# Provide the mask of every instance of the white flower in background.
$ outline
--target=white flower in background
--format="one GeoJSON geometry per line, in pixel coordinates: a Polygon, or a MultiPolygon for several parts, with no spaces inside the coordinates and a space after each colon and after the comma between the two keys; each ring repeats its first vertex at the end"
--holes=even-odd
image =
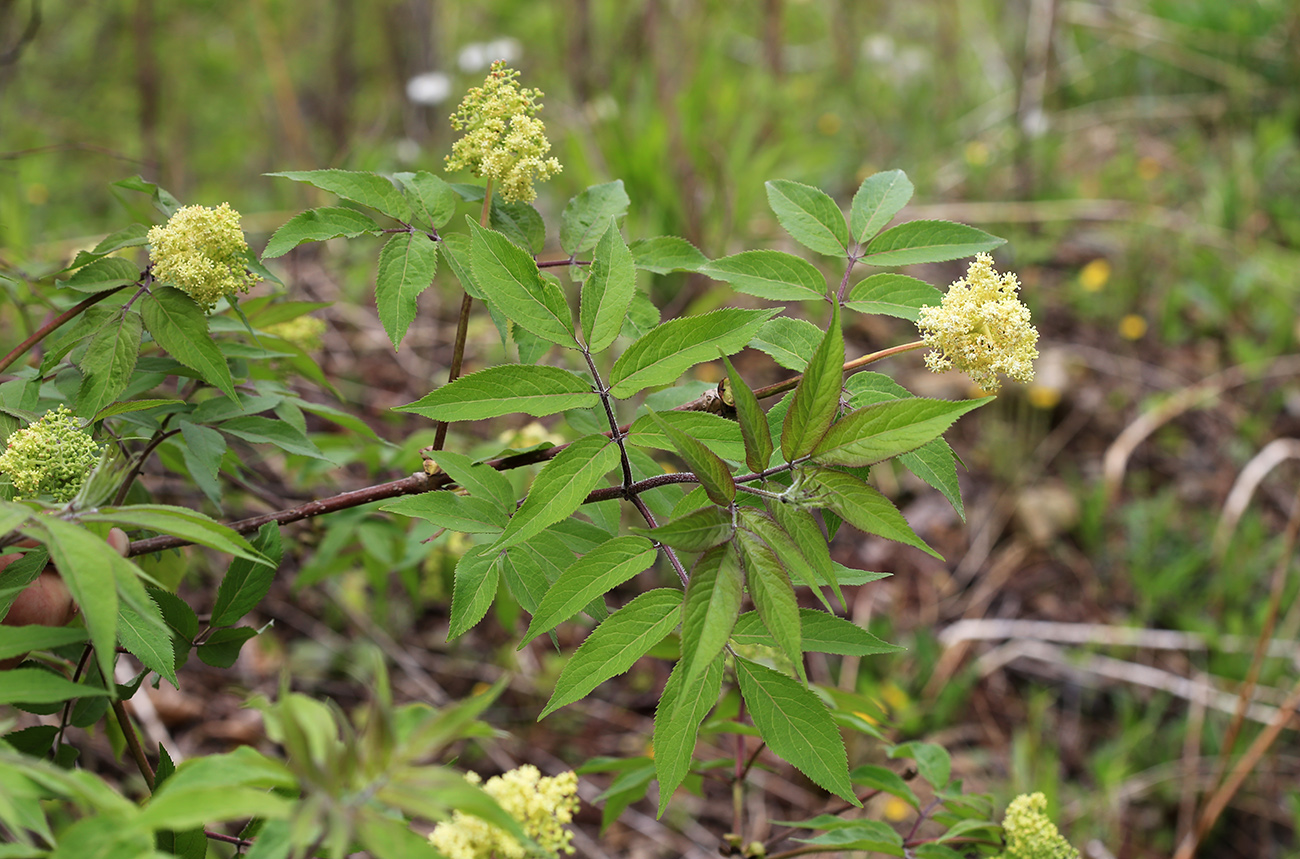
{"type": "Polygon", "coordinates": [[[457,58],[458,66],[462,72],[469,73],[478,72],[489,67],[494,61],[504,61],[508,66],[518,60],[522,54],[522,45],[518,40],[511,37],[502,37],[486,42],[468,44],[461,48],[457,58]]]}
{"type": "Polygon", "coordinates": [[[440,104],[450,96],[452,88],[451,80],[447,74],[439,71],[423,72],[414,76],[407,81],[406,88],[406,94],[409,101],[418,105],[430,106],[440,104]]]}

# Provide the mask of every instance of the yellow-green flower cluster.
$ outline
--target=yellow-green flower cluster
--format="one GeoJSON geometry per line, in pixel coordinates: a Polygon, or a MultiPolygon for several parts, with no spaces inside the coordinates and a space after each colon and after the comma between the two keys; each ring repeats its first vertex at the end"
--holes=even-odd
{"type": "Polygon", "coordinates": [[[998,859],[1079,859],[1079,854],[1059,833],[1058,829],[1047,816],[1047,801],[1045,795],[1039,792],[1019,796],[1010,803],[1003,820],[1004,836],[1007,847],[998,859]]]}
{"type": "Polygon", "coordinates": [[[938,306],[925,307],[920,310],[918,325],[925,343],[933,349],[926,357],[926,365],[935,372],[955,368],[965,373],[983,390],[994,393],[1001,387],[999,373],[1018,381],[1027,382],[1033,379],[1038,332],[1030,322],[1030,311],[1019,299],[1017,277],[1011,273],[1000,275],[994,270],[992,257],[980,253],[969,267],[966,277],[953,283],[938,306]]]}
{"type": "Polygon", "coordinates": [[[0,455],[0,472],[8,476],[20,497],[50,496],[56,503],[65,503],[75,497],[88,473],[97,465],[100,448],[80,426],[72,411],[64,405],[49,411],[38,421],[11,434],[5,452],[0,455]]]}
{"type": "Polygon", "coordinates": [[[469,91],[450,120],[454,130],[466,132],[453,145],[452,154],[445,159],[447,171],[469,169],[476,175],[493,181],[506,202],[531,202],[537,196],[532,183],[546,180],[563,169],[557,159],[543,157],[551,149],[542,121],[535,116],[541,106],[537,101],[543,94],[535,89],[520,89],[515,81],[519,73],[507,68],[503,60],[494,63],[483,86],[469,91]]]}
{"type": "Polygon", "coordinates": [[[270,325],[265,329],[267,333],[284,340],[307,352],[313,351],[320,348],[326,327],[324,320],[308,315],[303,315],[290,320],[270,325]]]}
{"type": "Polygon", "coordinates": [[[233,293],[246,293],[259,279],[246,270],[247,243],[240,224],[240,214],[224,202],[218,207],[186,206],[175,212],[165,225],[151,228],[147,237],[151,248],[152,274],[157,281],[173,285],[190,295],[204,310],[210,310],[221,296],[233,293]]]}
{"type": "MultiPolygon", "coordinates": [[[[536,842],[542,852],[530,852],[515,838],[476,817],[455,812],[451,821],[438,825],[429,837],[433,846],[449,859],[527,859],[535,856],[556,857],[561,853],[573,854],[574,849],[570,844],[572,833],[563,827],[570,822],[578,806],[576,773],[570,771],[555,777],[542,777],[535,766],[526,765],[487,780],[483,788],[506,812],[519,821],[525,833],[536,842]]],[[[481,778],[471,771],[465,778],[476,785],[481,778]]]]}

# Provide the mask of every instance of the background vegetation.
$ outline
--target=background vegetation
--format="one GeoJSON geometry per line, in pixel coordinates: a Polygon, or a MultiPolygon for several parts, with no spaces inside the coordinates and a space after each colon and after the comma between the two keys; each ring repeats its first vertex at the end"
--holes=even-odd
{"type": "MultiPolygon", "coordinates": [[[[900,733],[948,745],[968,786],[1006,798],[1044,788],[1066,835],[1098,856],[1168,856],[1218,769],[1231,717],[1200,690],[1236,691],[1276,586],[1282,594],[1276,652],[1290,658],[1300,627],[1294,580],[1275,576],[1296,482],[1296,312],[1300,227],[1300,9],[1287,0],[1142,2],[766,0],[763,5],[681,0],[456,3],[427,0],[208,3],[117,0],[96,4],[0,1],[0,287],[11,297],[116,226],[135,201],[109,184],[138,172],[190,203],[230,203],[243,212],[253,246],[314,198],[312,189],[262,177],[265,172],[333,166],[384,171],[438,169],[452,139],[445,115],[503,51],[546,96],[543,116],[565,172],[540,190],[547,218],[586,185],[622,178],[631,201],[630,235],[684,234],[710,257],[781,241],[761,184],[776,175],[830,189],[844,204],[864,175],[901,167],[918,189],[903,218],[952,217],[1008,238],[998,263],[1019,273],[1042,335],[1038,380],[963,420],[951,440],[966,464],[966,523],[908,482],[885,487],[947,561],[842,533],[834,550],[846,564],[896,573],[855,597],[853,617],[909,651],[845,664],[833,682],[878,701],[900,733]],[[1069,627],[954,626],[983,619],[1089,623],[1199,635],[1170,642],[1132,632],[1114,647],[1095,629],[1072,641],[1069,627]],[[1251,465],[1264,475],[1253,493],[1231,491],[1251,465]]],[[[540,644],[515,653],[504,615],[446,646],[448,576],[460,546],[441,544],[432,557],[404,525],[360,509],[295,527],[296,552],[260,613],[276,623],[236,667],[248,688],[271,691],[286,664],[302,689],[348,701],[364,697],[369,648],[392,658],[397,694],[438,702],[512,672],[493,721],[513,733],[483,769],[532,759],[545,770],[605,753],[635,754],[648,733],[644,695],[665,680],[647,668],[573,711],[533,723],[562,665],[540,644]]],[[[393,445],[365,456],[323,432],[312,436],[333,465],[293,458],[251,463],[241,516],[414,471],[430,424],[388,410],[419,397],[445,372],[460,294],[453,284],[427,292],[403,350],[394,354],[369,301],[371,261],[330,246],[290,257],[282,273],[293,297],[332,302],[320,365],[354,412],[393,445]]],[[[1295,737],[1287,732],[1234,799],[1203,856],[1290,856],[1300,815],[1295,737]]],[[[152,692],[156,730],[190,754],[260,737],[259,716],[194,682],[182,693],[152,692]]],[[[706,792],[697,806],[660,825],[640,802],[596,844],[599,812],[584,810],[583,855],[682,854],[712,817],[730,818],[729,798],[706,792]]],[[[665,318],[733,301],[724,285],[686,276],[655,283],[665,318]]],[[[917,393],[968,395],[963,381],[927,375],[912,355],[887,370],[917,393]]],[[[47,311],[9,300],[0,307],[0,342],[17,342],[47,311]]],[[[1280,704],[1297,668],[1285,657],[1263,663],[1259,706],[1280,704]]],[[[769,820],[815,804],[803,788],[771,778],[769,820]]],[[[848,342],[858,355],[889,344],[894,333],[860,325],[848,342]]],[[[522,447],[546,436],[547,426],[500,423],[492,429],[522,447]]],[[[167,471],[151,474],[159,498],[216,512],[202,496],[170,495],[167,471]]],[[[484,318],[470,334],[483,362],[496,334],[484,318]]],[[[771,362],[744,354],[738,363],[756,387],[771,362]]],[[[957,264],[917,273],[941,283],[958,274],[957,264]]],[[[186,579],[194,593],[212,585],[201,573],[186,579]]],[[[1248,720],[1238,753],[1260,729],[1248,720]]]]}

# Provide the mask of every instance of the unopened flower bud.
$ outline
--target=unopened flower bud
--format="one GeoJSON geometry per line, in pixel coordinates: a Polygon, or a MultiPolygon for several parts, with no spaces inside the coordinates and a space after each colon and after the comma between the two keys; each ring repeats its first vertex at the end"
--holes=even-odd
{"type": "Polygon", "coordinates": [[[9,477],[19,497],[48,496],[58,503],[65,503],[75,497],[88,473],[93,470],[99,460],[99,447],[81,427],[71,410],[61,405],[57,409],[48,411],[40,420],[9,435],[7,449],[0,456],[0,472],[9,477]]]}

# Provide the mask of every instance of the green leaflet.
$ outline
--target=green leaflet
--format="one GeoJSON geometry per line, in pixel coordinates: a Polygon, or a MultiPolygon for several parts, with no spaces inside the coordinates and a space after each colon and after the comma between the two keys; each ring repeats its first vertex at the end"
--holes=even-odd
{"type": "Polygon", "coordinates": [[[718,259],[699,266],[698,271],[712,279],[727,282],[737,291],[774,301],[807,301],[827,298],[827,282],[819,270],[806,260],[785,252],[773,250],[751,250],[718,259]]]}
{"type": "Polygon", "coordinates": [[[954,402],[921,398],[887,401],[856,410],[832,426],[812,451],[813,461],[822,464],[856,467],[870,465],[917,448],[939,437],[960,416],[991,401],[992,396],[980,399],[954,402]]]}
{"type": "Polygon", "coordinates": [[[763,738],[775,753],[798,768],[819,785],[857,807],[862,807],[855,795],[848,773],[847,756],[843,741],[825,706],[814,693],[785,675],[740,657],[735,657],[736,672],[742,695],[755,725],[763,738]]]}
{"type": "MultiPolygon", "coordinates": [[[[743,438],[739,425],[735,422],[706,412],[684,411],[665,411],[658,414],[659,420],[674,427],[706,445],[712,451],[725,460],[742,461],[745,455],[743,438]]],[[[634,421],[626,438],[629,444],[665,450],[674,450],[673,442],[658,423],[647,414],[634,421]]]]}
{"type": "MultiPolygon", "coordinates": [[[[464,290],[476,300],[487,301],[472,275],[472,240],[469,235],[462,233],[450,233],[441,237],[440,245],[443,258],[464,290]]],[[[503,343],[505,336],[502,332],[503,343]]]]}
{"type": "Polygon", "coordinates": [[[408,496],[382,506],[381,510],[426,520],[441,528],[466,533],[496,533],[504,530],[509,521],[509,513],[491,500],[467,496],[460,496],[446,490],[434,490],[418,495],[408,496]]]}
{"type": "Polygon", "coordinates": [[[679,550],[689,552],[703,551],[729,540],[734,532],[731,514],[715,506],[709,506],[695,511],[653,529],[633,528],[634,532],[679,550]]]}
{"type": "Polygon", "coordinates": [[[542,251],[545,244],[545,225],[540,214],[533,206],[523,202],[505,203],[495,198],[490,210],[490,226],[499,232],[524,251],[534,255],[542,251]]]}
{"type": "Polygon", "coordinates": [[[708,261],[704,254],[687,240],[674,236],[660,236],[652,238],[635,240],[629,246],[637,268],[661,275],[679,271],[692,272],[708,261]]]}
{"type": "Polygon", "coordinates": [[[615,181],[589,187],[571,199],[561,215],[560,242],[565,252],[573,256],[594,248],[610,225],[612,218],[615,222],[626,214],[630,205],[622,180],[615,181]]]}
{"type": "Polygon", "coordinates": [[[845,826],[836,828],[813,838],[798,838],[793,840],[821,847],[826,853],[840,853],[844,851],[862,851],[902,857],[904,853],[902,836],[886,822],[874,820],[852,820],[845,826]]]}
{"type": "Polygon", "coordinates": [[[468,491],[471,496],[489,501],[509,515],[515,508],[515,493],[507,478],[491,466],[481,463],[475,463],[470,457],[449,451],[438,451],[436,462],[460,487],[468,491]]]}
{"type": "Polygon", "coordinates": [[[353,238],[363,234],[380,235],[380,227],[371,217],[354,209],[339,207],[321,207],[302,212],[289,220],[274,233],[266,245],[261,258],[265,260],[282,256],[299,245],[308,242],[324,241],[338,237],[353,238]]]}
{"type": "Polygon", "coordinates": [[[151,610],[142,614],[126,603],[120,603],[117,631],[120,644],[145,666],[178,687],[175,671],[175,654],[171,632],[165,623],[159,607],[151,598],[145,602],[151,610]]]}
{"type": "Polygon", "coordinates": [[[138,527],[147,528],[168,534],[224,552],[261,563],[267,563],[267,559],[249,544],[245,538],[227,526],[198,511],[169,505],[143,504],[120,507],[101,507],[92,512],[83,513],[79,520],[83,522],[102,522],[127,528],[138,527]]]}
{"type": "Polygon", "coordinates": [[[907,468],[928,484],[941,492],[950,503],[961,519],[965,521],[964,507],[956,471],[956,457],[949,443],[940,437],[912,451],[899,455],[898,462],[907,468]]]}
{"type": "Polygon", "coordinates": [[[275,521],[262,525],[252,546],[263,554],[270,563],[260,563],[244,558],[234,558],[221,582],[211,614],[210,625],[216,627],[233,624],[254,608],[269,591],[283,554],[280,532],[275,521]]]}
{"type": "Polygon", "coordinates": [[[619,464],[619,448],[611,440],[602,436],[593,435],[582,438],[570,445],[542,468],[523,503],[514,514],[504,532],[494,545],[495,549],[503,549],[526,540],[574,512],[605,475],[619,464]]]}
{"type": "MultiPolygon", "coordinates": [[[[797,578],[799,582],[811,589],[826,608],[831,611],[831,605],[820,589],[820,580],[819,573],[805,557],[801,546],[775,521],[763,512],[751,508],[740,511],[741,526],[755,533],[772,549],[781,565],[786,571],[792,582],[797,578]]],[[[777,502],[775,506],[781,507],[786,505],[777,502]]]]}
{"type": "MultiPolygon", "coordinates": [[[[802,646],[804,651],[856,656],[865,656],[899,652],[906,649],[882,640],[849,620],[816,609],[799,608],[802,633],[802,646]]],[[[740,615],[732,632],[732,638],[737,644],[773,646],[774,641],[757,612],[750,611],[740,615]]]]}
{"type": "Polygon", "coordinates": [[[780,309],[754,310],[727,308],[700,315],[671,320],[658,326],[629,346],[615,363],[610,374],[610,392],[617,398],[627,398],[645,388],[677,381],[684,372],[696,364],[715,358],[720,350],[725,354],[733,354],[744,347],[762,324],[780,309]]]}
{"type": "Polygon", "coordinates": [[[97,663],[104,677],[111,677],[115,656],[119,599],[116,574],[112,564],[105,564],[105,558],[118,558],[126,563],[105,541],[82,528],[55,517],[41,516],[24,531],[44,542],[68,589],[80,607],[96,655],[97,663]]]}
{"type": "Polygon", "coordinates": [[[518,648],[521,649],[537,636],[549,631],[598,597],[653,565],[657,553],[650,541],[638,536],[616,537],[593,549],[572,563],[549,588],[534,613],[528,629],[518,648]]]}
{"type": "Polygon", "coordinates": [[[629,308],[636,291],[636,279],[632,256],[612,218],[596,246],[589,275],[582,283],[580,298],[580,324],[590,352],[597,353],[609,347],[619,335],[625,322],[629,308]]]}
{"type": "Polygon", "coordinates": [[[66,280],[57,282],[60,286],[87,293],[96,293],[135,283],[140,280],[141,274],[139,268],[127,260],[114,257],[109,257],[96,260],[81,268],[66,280]]]}
{"type": "MultiPolygon", "coordinates": [[[[626,671],[676,626],[679,620],[678,609],[682,601],[681,591],[671,588],[660,588],[640,594],[597,626],[567,662],[558,679],[552,696],[539,716],[539,720],[557,709],[584,697],[601,683],[626,671]]],[[[719,667],[718,678],[720,683],[721,672],[719,667]]]]}
{"type": "Polygon", "coordinates": [[[726,545],[713,548],[700,557],[693,568],[686,589],[682,610],[681,659],[684,688],[691,688],[704,677],[705,673],[721,654],[730,636],[740,610],[744,589],[739,558],[735,546],[726,545]]]}
{"type": "Polygon", "coordinates": [[[30,625],[18,627],[14,626],[0,625],[0,660],[11,658],[35,650],[45,650],[70,644],[84,642],[87,638],[86,630],[73,627],[57,627],[30,625]]]}
{"type": "Polygon", "coordinates": [[[947,750],[938,744],[921,742],[908,742],[889,749],[888,755],[891,759],[908,758],[916,760],[919,773],[936,790],[944,788],[948,783],[951,776],[951,757],[947,750]]]}
{"type": "Polygon", "coordinates": [[[855,194],[851,204],[850,226],[853,242],[865,243],[880,231],[911,198],[914,190],[913,185],[902,170],[892,170],[874,174],[864,180],[855,194]]]}
{"type": "Polygon", "coordinates": [[[750,596],[761,618],[784,655],[791,660],[801,679],[806,679],[804,670],[801,626],[797,600],[789,576],[770,546],[756,535],[740,528],[736,534],[736,545],[740,552],[750,596]]]}
{"type": "Polygon", "coordinates": [[[810,566],[819,581],[830,586],[841,606],[846,606],[834,565],[829,553],[828,540],[809,511],[791,504],[777,502],[769,504],[769,509],[778,525],[786,532],[798,547],[803,557],[810,566]]]}
{"type": "Polygon", "coordinates": [[[289,817],[295,809],[294,801],[259,788],[225,785],[194,787],[183,790],[161,791],[131,822],[132,828],[155,829],[184,829],[212,822],[253,817],[268,819],[289,817]]]}
{"type": "Polygon", "coordinates": [[[794,239],[810,249],[826,255],[844,257],[849,239],[848,229],[843,214],[833,199],[819,189],[789,180],[774,180],[765,183],[769,203],[782,226],[794,239]]]}
{"type": "Polygon", "coordinates": [[[825,434],[838,413],[843,379],[844,347],[838,306],[833,304],[831,324],[799,381],[785,417],[781,439],[782,454],[787,462],[792,462],[810,453],[825,434]]]}
{"type": "Polygon", "coordinates": [[[754,393],[737,372],[728,357],[722,357],[727,373],[727,388],[735,407],[745,449],[745,462],[754,473],[763,472],[767,467],[774,449],[769,425],[754,393]]]}
{"type": "Polygon", "coordinates": [[[502,554],[485,545],[479,545],[471,548],[462,555],[455,568],[451,613],[447,641],[453,640],[482,620],[496,596],[504,559],[502,554]]]}
{"type": "Polygon", "coordinates": [[[176,360],[199,373],[204,380],[217,387],[231,399],[237,401],[233,380],[225,360],[208,332],[207,318],[197,304],[182,292],[172,287],[154,286],[149,295],[142,297],[139,303],[144,324],[157,343],[176,360]]]}
{"type": "Polygon", "coordinates": [[[650,409],[649,416],[673,443],[675,449],[691,469],[713,503],[723,507],[729,506],[735,498],[736,488],[729,468],[717,455],[701,442],[662,419],[658,413],[650,409]]]}
{"type": "Polygon", "coordinates": [[[248,415],[225,420],[216,427],[222,432],[253,443],[266,443],[271,444],[287,452],[318,459],[327,459],[310,439],[299,429],[286,421],[252,415],[248,415]]]}
{"type": "Polygon", "coordinates": [[[3,672],[4,683],[0,685],[0,705],[57,703],[65,700],[108,695],[106,690],[70,681],[54,673],[38,668],[16,668],[3,672]]]}
{"type": "Polygon", "coordinates": [[[845,381],[845,388],[850,394],[849,400],[851,407],[856,408],[890,400],[907,399],[915,395],[885,374],[868,371],[861,371],[853,374],[845,381]]]}
{"type": "Polygon", "coordinates": [[[399,346],[416,314],[418,296],[431,285],[436,271],[438,246],[427,235],[417,232],[405,232],[394,235],[380,252],[376,274],[375,296],[379,317],[395,349],[399,346]]]}
{"type": "Polygon", "coordinates": [[[472,237],[471,257],[474,281],[490,302],[501,310],[514,322],[530,332],[551,342],[570,348],[578,348],[573,332],[571,314],[558,284],[543,278],[531,256],[500,233],[484,229],[467,217],[472,237]]]}
{"type": "Polygon", "coordinates": [[[285,178],[295,181],[304,182],[348,200],[362,204],[400,221],[409,222],[411,218],[411,210],[407,201],[398,189],[387,179],[375,173],[334,169],[324,169],[309,171],[290,171],[265,174],[269,176],[285,178]]]}
{"type": "Polygon", "coordinates": [[[77,396],[76,413],[79,417],[90,418],[114,401],[127,386],[139,355],[142,333],[142,320],[139,312],[123,311],[118,317],[116,324],[107,325],[92,336],[78,364],[83,374],[82,383],[77,396]]]}
{"type": "Polygon", "coordinates": [[[802,373],[825,335],[821,329],[806,320],[783,317],[776,317],[764,323],[749,345],[771,356],[780,366],[802,373]]]}
{"type": "Polygon", "coordinates": [[[919,810],[921,806],[920,800],[904,779],[894,772],[884,767],[873,765],[862,765],[853,769],[850,774],[851,779],[857,784],[863,785],[889,793],[902,799],[914,808],[919,810]]]}
{"type": "Polygon", "coordinates": [[[808,487],[816,493],[816,502],[831,509],[836,514],[863,532],[877,535],[916,547],[941,560],[941,556],[922,541],[915,533],[895,506],[883,495],[855,476],[830,469],[816,469],[808,473],[808,487]]]}
{"type": "Polygon", "coordinates": [[[416,402],[397,407],[396,411],[412,412],[434,420],[453,422],[485,419],[518,412],[543,416],[574,408],[596,406],[600,399],[589,380],[563,369],[544,365],[509,364],[488,368],[459,378],[431,392],[416,402]]]}
{"type": "Polygon", "coordinates": [[[414,173],[398,173],[393,177],[399,182],[412,209],[414,218],[437,230],[446,225],[450,220],[458,203],[457,195],[446,182],[437,176],[426,171],[421,171],[414,173]]]}
{"type": "Polygon", "coordinates": [[[672,795],[688,774],[697,739],[698,726],[718,701],[723,673],[723,657],[721,653],[707,668],[702,681],[694,686],[686,686],[683,681],[685,665],[680,661],[676,664],[664,688],[655,714],[653,738],[655,767],[660,789],[658,815],[662,816],[672,795]]]}
{"type": "Polygon", "coordinates": [[[868,243],[865,254],[859,261],[870,265],[890,267],[958,259],[989,251],[1005,243],[1005,239],[996,237],[974,227],[943,220],[919,220],[898,225],[878,235],[868,243]]]}
{"type": "Polygon", "coordinates": [[[916,322],[922,307],[939,304],[942,299],[942,293],[930,284],[913,277],[894,273],[879,273],[862,280],[853,287],[844,306],[855,311],[870,314],[883,314],[916,322]]]}
{"type": "Polygon", "coordinates": [[[78,251],[76,256],[64,271],[78,269],[117,250],[124,248],[142,246],[147,244],[147,233],[149,228],[146,224],[133,223],[108,235],[102,240],[91,251],[82,250],[78,251]]]}
{"type": "MultiPolygon", "coordinates": [[[[956,469],[956,457],[948,442],[941,438],[937,438],[916,449],[899,455],[897,461],[944,495],[961,518],[965,520],[964,510],[956,469]]],[[[896,399],[911,399],[914,395],[891,378],[880,373],[860,372],[853,375],[846,381],[845,388],[851,392],[850,402],[855,408],[896,399]]]]}

